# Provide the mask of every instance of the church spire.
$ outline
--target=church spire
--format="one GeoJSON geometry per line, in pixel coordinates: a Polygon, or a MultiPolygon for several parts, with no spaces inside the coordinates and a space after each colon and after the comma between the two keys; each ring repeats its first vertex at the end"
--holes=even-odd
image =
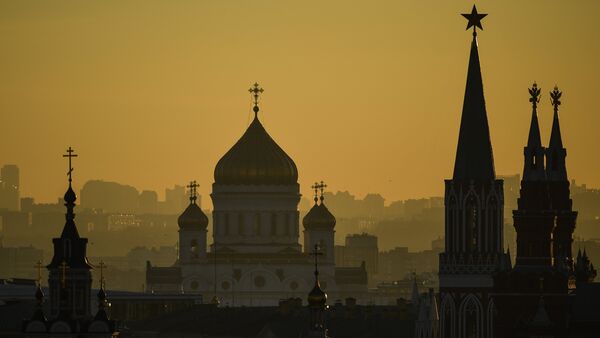
{"type": "Polygon", "coordinates": [[[552,129],[548,148],[547,149],[547,176],[549,181],[568,181],[567,176],[565,160],[566,156],[566,150],[563,146],[558,111],[561,104],[560,97],[561,99],[562,93],[556,85],[554,89],[550,94],[552,104],[554,109],[552,129]]]}
{"type": "Polygon", "coordinates": [[[481,20],[487,14],[479,14],[474,6],[471,14],[462,14],[468,21],[467,29],[474,26],[473,39],[471,45],[466,87],[464,99],[453,179],[458,180],[469,180],[486,181],[495,179],[495,175],[492,150],[484,96],[482,79],[478,51],[476,27],[482,29],[481,20]]]}
{"type": "Polygon", "coordinates": [[[531,96],[529,100],[532,104],[532,112],[531,121],[527,144],[524,150],[525,162],[524,160],[523,181],[541,181],[545,180],[544,161],[544,149],[542,146],[537,111],[537,104],[539,103],[541,95],[541,90],[534,81],[532,88],[529,88],[529,93],[531,96]]]}

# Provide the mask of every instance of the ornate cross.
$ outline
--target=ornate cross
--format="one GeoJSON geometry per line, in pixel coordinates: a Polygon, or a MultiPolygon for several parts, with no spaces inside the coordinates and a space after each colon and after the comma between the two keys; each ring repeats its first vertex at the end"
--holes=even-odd
{"type": "Polygon", "coordinates": [[[318,192],[319,186],[318,182],[315,182],[311,187],[314,191],[314,200],[315,204],[317,204],[318,198],[318,192]]]}
{"type": "Polygon", "coordinates": [[[539,103],[541,94],[541,89],[537,87],[537,83],[535,81],[532,86],[532,88],[528,89],[531,96],[531,97],[528,102],[532,102],[533,108],[534,109],[538,108],[537,107],[537,103],[539,103]]]}
{"type": "Polygon", "coordinates": [[[104,268],[107,268],[107,265],[101,260],[99,264],[100,272],[100,287],[103,288],[104,288],[104,279],[103,274],[104,268]]]}
{"type": "Polygon", "coordinates": [[[323,201],[324,199],[324,188],[328,187],[327,186],[324,182],[325,181],[321,181],[317,186],[320,190],[320,200],[323,201]]]}
{"type": "Polygon", "coordinates": [[[322,256],[323,254],[323,253],[319,251],[319,245],[315,243],[313,251],[311,251],[309,255],[314,256],[315,266],[315,276],[318,276],[319,272],[318,271],[318,256],[322,256]]]}
{"type": "Polygon", "coordinates": [[[197,189],[199,186],[199,184],[194,180],[195,181],[191,181],[190,184],[186,187],[189,189],[190,197],[190,201],[193,203],[195,203],[197,199],[197,189]]]}
{"type": "Polygon", "coordinates": [[[72,180],[72,170],[73,172],[72,163],[72,158],[74,157],[78,157],[78,155],[73,152],[75,152],[69,145],[69,147],[67,150],[67,154],[64,154],[63,157],[68,157],[69,160],[68,161],[69,169],[67,174],[69,177],[69,182],[73,181],[72,180]]]}
{"type": "Polygon", "coordinates": [[[551,102],[554,107],[554,111],[558,111],[558,106],[562,104],[561,103],[560,99],[562,95],[562,94],[561,90],[560,92],[557,86],[555,86],[553,91],[551,93],[550,91],[551,102]]]}
{"type": "Polygon", "coordinates": [[[258,83],[255,83],[248,91],[252,94],[253,97],[253,101],[254,105],[253,110],[255,113],[255,117],[256,117],[259,110],[258,103],[259,95],[265,91],[260,87],[258,83]]]}
{"type": "Polygon", "coordinates": [[[42,263],[41,260],[38,260],[38,261],[34,267],[37,269],[37,278],[38,286],[41,286],[42,273],[41,271],[42,267],[42,263]]]}
{"type": "Polygon", "coordinates": [[[62,260],[64,261],[60,264],[61,272],[61,284],[64,289],[66,282],[66,270],[69,268],[66,262],[66,261],[62,260]]]}

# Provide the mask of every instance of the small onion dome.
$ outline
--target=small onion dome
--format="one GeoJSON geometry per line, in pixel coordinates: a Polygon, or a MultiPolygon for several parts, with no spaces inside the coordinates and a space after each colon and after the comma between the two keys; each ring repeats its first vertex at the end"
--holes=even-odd
{"type": "Polygon", "coordinates": [[[269,135],[256,116],[243,135],[237,142],[218,162],[214,171],[215,184],[248,185],[284,185],[297,184],[298,176],[297,168],[294,162],[276,142],[269,135]]]}
{"type": "Polygon", "coordinates": [[[336,223],[336,218],[328,209],[323,203],[319,204],[320,205],[315,204],[308,212],[303,219],[303,224],[306,229],[318,229],[331,230],[335,227],[336,223]]]}
{"type": "Polygon", "coordinates": [[[308,300],[309,306],[314,307],[324,307],[326,304],[327,299],[327,295],[320,287],[318,280],[317,280],[314,287],[313,288],[310,292],[308,296],[308,300]]]}
{"type": "Polygon", "coordinates": [[[67,191],[66,191],[64,195],[64,199],[66,203],[71,203],[71,204],[75,202],[77,198],[75,193],[70,185],[69,186],[69,187],[67,191]]]}
{"type": "Polygon", "coordinates": [[[198,230],[206,229],[208,225],[208,219],[207,217],[196,203],[190,203],[183,213],[179,216],[178,220],[178,224],[181,229],[200,229],[198,230]]]}

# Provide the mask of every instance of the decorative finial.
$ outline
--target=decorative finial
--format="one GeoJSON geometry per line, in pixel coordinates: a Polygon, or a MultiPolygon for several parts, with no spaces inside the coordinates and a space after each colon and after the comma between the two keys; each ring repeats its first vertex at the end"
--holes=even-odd
{"type": "Polygon", "coordinates": [[[248,91],[252,94],[253,98],[253,103],[254,105],[253,110],[255,114],[256,118],[259,111],[258,103],[259,99],[259,95],[265,91],[260,87],[258,83],[255,83],[248,91]]]}
{"type": "Polygon", "coordinates": [[[72,179],[72,173],[73,169],[72,164],[72,158],[74,157],[78,157],[78,155],[74,153],[76,151],[69,146],[70,147],[66,150],[68,154],[64,154],[63,157],[68,157],[68,172],[67,174],[69,178],[68,181],[69,181],[69,185],[71,185],[72,179]]]}
{"type": "Polygon", "coordinates": [[[554,89],[551,93],[550,91],[551,102],[554,108],[554,111],[557,112],[558,110],[558,106],[562,104],[561,103],[560,99],[562,95],[562,93],[556,85],[555,85],[554,89]]]}
{"type": "Polygon", "coordinates": [[[189,189],[190,199],[190,204],[195,203],[196,203],[197,197],[197,189],[199,186],[199,184],[194,180],[195,181],[191,181],[189,185],[186,187],[189,189]]]}
{"type": "Polygon", "coordinates": [[[318,279],[319,272],[318,269],[318,256],[322,256],[323,254],[323,253],[319,251],[319,245],[315,243],[313,251],[309,254],[313,256],[314,256],[315,271],[314,273],[316,278],[318,279]]]}
{"type": "Polygon", "coordinates": [[[318,192],[319,186],[318,182],[315,182],[311,187],[314,191],[314,199],[315,205],[317,204],[318,200],[318,192]]]}
{"type": "Polygon", "coordinates": [[[468,24],[466,30],[467,30],[471,27],[473,27],[473,35],[475,36],[477,35],[476,30],[477,27],[483,30],[483,28],[481,24],[481,20],[488,15],[486,14],[480,14],[478,13],[475,5],[474,5],[470,14],[460,14],[468,20],[468,24]]]}
{"type": "Polygon", "coordinates": [[[531,96],[531,99],[530,97],[529,102],[531,102],[534,110],[537,108],[537,103],[539,103],[541,95],[541,88],[538,88],[536,82],[534,82],[531,89],[530,87],[528,90],[531,96]]]}

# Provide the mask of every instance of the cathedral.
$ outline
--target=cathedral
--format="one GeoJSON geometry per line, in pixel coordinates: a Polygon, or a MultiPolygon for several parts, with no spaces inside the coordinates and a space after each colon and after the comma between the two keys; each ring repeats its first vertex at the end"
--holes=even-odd
{"type": "Polygon", "coordinates": [[[350,296],[360,299],[367,291],[367,274],[364,266],[353,268],[336,268],[334,257],[335,218],[325,205],[323,194],[325,186],[323,182],[314,184],[314,204],[302,221],[304,240],[304,245],[299,244],[300,228],[298,204],[301,196],[298,181],[298,169],[293,160],[268,134],[259,118],[259,98],[263,90],[257,83],[249,90],[253,99],[254,118],[243,135],[216,164],[211,196],[213,204],[212,218],[213,240],[209,247],[207,236],[208,218],[196,203],[196,182],[190,183],[190,203],[178,219],[179,229],[179,258],[173,266],[157,267],[147,262],[146,283],[147,292],[156,293],[172,292],[201,294],[205,300],[230,306],[276,306],[280,299],[305,296],[312,286],[312,251],[316,244],[322,256],[320,262],[320,286],[336,299],[344,299],[350,296]]]}
{"type": "MultiPolygon", "coordinates": [[[[440,293],[439,330],[422,337],[464,338],[527,337],[559,338],[596,336],[600,325],[600,316],[596,317],[592,299],[600,300],[600,284],[592,282],[597,274],[586,253],[579,252],[575,262],[572,255],[573,232],[576,224],[577,212],[573,210],[566,167],[566,150],[563,145],[558,114],[562,93],[557,86],[549,93],[554,112],[550,138],[547,148],[542,145],[537,110],[542,92],[535,82],[529,90],[532,113],[527,143],[524,149],[524,165],[517,211],[513,209],[513,223],[517,234],[516,258],[513,266],[509,248],[504,249],[503,226],[503,181],[496,178],[480,67],[476,28],[482,29],[481,20],[487,14],[479,14],[474,6],[471,14],[463,14],[473,31],[465,94],[453,178],[445,181],[445,250],[439,258],[440,293]]],[[[438,323],[430,320],[430,326],[438,323]]]]}

